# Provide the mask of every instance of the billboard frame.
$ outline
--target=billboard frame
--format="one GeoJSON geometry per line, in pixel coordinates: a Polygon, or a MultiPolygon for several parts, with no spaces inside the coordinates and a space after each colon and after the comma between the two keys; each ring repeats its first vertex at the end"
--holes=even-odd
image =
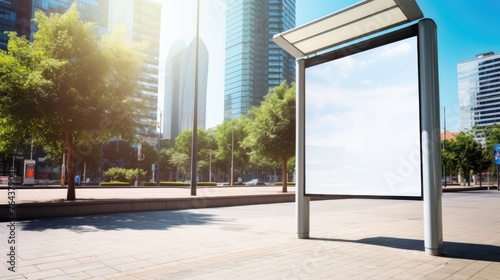
{"type": "MultiPolygon", "coordinates": [[[[418,24],[414,24],[404,28],[370,39],[322,54],[305,60],[305,69],[350,56],[401,41],[407,39],[416,37],[418,41],[418,24]]],[[[350,194],[315,194],[307,193],[307,187],[306,185],[303,191],[305,196],[328,198],[358,198],[381,199],[410,200],[423,200],[423,189],[422,178],[420,181],[420,195],[416,196],[386,195],[372,195],[350,194]]],[[[420,139],[419,144],[420,152],[420,161],[422,161],[422,139],[420,139]]],[[[304,138],[304,142],[301,142],[304,147],[304,151],[306,151],[306,144],[304,138]]],[[[421,102],[419,102],[419,113],[422,114],[421,106],[421,102]]],[[[420,101],[420,89],[417,95],[420,101]]],[[[419,130],[421,125],[421,120],[419,119],[419,130]]],[[[420,172],[422,175],[422,166],[420,166],[420,172]]],[[[420,56],[418,49],[417,51],[417,56],[420,56]]]]}
{"type": "MultiPolygon", "coordinates": [[[[437,27],[432,19],[423,19],[409,27],[403,28],[396,31],[354,44],[345,48],[309,58],[298,58],[297,63],[297,80],[296,137],[297,141],[296,148],[296,202],[297,230],[298,238],[302,239],[309,238],[310,226],[310,195],[305,195],[305,76],[305,68],[332,60],[342,52],[349,52],[354,53],[369,49],[366,44],[376,45],[388,42],[399,36],[407,36],[407,33],[417,33],[418,57],[419,98],[420,106],[420,126],[422,193],[424,216],[424,241],[425,253],[431,255],[441,255],[443,251],[442,216],[441,162],[440,143],[440,121],[438,64],[437,43],[437,27]],[[365,43],[365,48],[360,47],[365,43]]],[[[369,198],[383,198],[371,196],[369,198]]]]}

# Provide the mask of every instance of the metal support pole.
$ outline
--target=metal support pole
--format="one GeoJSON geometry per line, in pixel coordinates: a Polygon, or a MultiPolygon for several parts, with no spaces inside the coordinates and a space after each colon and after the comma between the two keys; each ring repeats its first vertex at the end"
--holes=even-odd
{"type": "Polygon", "coordinates": [[[498,175],[498,165],[495,165],[495,169],[497,170],[497,191],[500,191],[500,177],[498,175]]]}
{"type": "Polygon", "coordinates": [[[442,200],[441,175],[440,130],[439,84],[438,71],[437,30],[435,23],[429,19],[425,19],[420,21],[418,25],[419,31],[419,39],[418,44],[419,56],[420,97],[421,109],[420,118],[421,126],[422,160],[422,171],[424,223],[424,245],[426,254],[433,255],[441,255],[443,251],[442,216],[442,200]]]}
{"type": "Polygon", "coordinates": [[[230,173],[231,171],[230,178],[230,185],[232,186],[234,183],[234,124],[232,119],[231,121],[232,134],[231,143],[231,168],[230,173]]]}
{"type": "MultiPolygon", "coordinates": [[[[443,145],[444,149],[442,150],[446,151],[446,107],[443,108],[444,112],[444,138],[443,145]]],[[[446,174],[446,165],[447,164],[443,163],[444,182],[444,187],[447,187],[446,174]]]]}
{"type": "Polygon", "coordinates": [[[160,172],[161,152],[161,138],[162,120],[162,112],[160,108],[157,109],[160,111],[159,132],[158,137],[158,151],[157,166],[156,179],[157,177],[156,184],[158,186],[160,186],[160,172]]]}
{"type": "Polygon", "coordinates": [[[82,180],[82,185],[85,185],[86,183],[86,162],[84,162],[84,166],[82,180]]]}
{"type": "Polygon", "coordinates": [[[66,155],[67,154],[63,153],[63,156],[61,168],[61,186],[65,186],[65,181],[66,177],[65,179],[66,165],[66,155]]]}
{"type": "Polygon", "coordinates": [[[193,123],[192,140],[191,163],[191,179],[190,188],[192,196],[196,196],[197,174],[197,132],[198,126],[197,122],[198,116],[198,79],[199,41],[199,12],[200,14],[199,0],[197,0],[197,7],[196,30],[196,34],[195,38],[196,42],[195,66],[195,78],[194,101],[193,123]]]}
{"type": "Polygon", "coordinates": [[[310,226],[310,198],[305,196],[305,61],[301,59],[297,61],[296,70],[297,81],[296,84],[296,133],[296,203],[297,229],[298,239],[305,239],[309,238],[310,226]]]}

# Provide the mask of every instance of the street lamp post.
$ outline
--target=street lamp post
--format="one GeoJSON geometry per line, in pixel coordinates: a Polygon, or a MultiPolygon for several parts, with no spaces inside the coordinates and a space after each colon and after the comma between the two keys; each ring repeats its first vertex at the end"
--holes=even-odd
{"type": "Polygon", "coordinates": [[[230,181],[231,179],[230,185],[233,185],[234,181],[234,124],[232,120],[231,122],[232,132],[231,156],[231,172],[230,181]]]}
{"type": "Polygon", "coordinates": [[[199,0],[197,0],[197,7],[196,30],[196,35],[195,39],[196,43],[195,65],[195,81],[194,98],[193,121],[192,140],[191,163],[191,182],[190,187],[192,196],[196,196],[197,172],[197,130],[198,126],[197,122],[198,114],[198,77],[199,43],[199,12],[200,14],[199,0]]]}
{"type": "Polygon", "coordinates": [[[156,185],[159,186],[160,186],[160,170],[161,152],[161,138],[162,120],[162,112],[160,108],[158,108],[158,109],[160,113],[159,129],[158,140],[158,149],[157,168],[157,175],[156,185]]]}
{"type": "MultiPolygon", "coordinates": [[[[443,108],[444,114],[443,116],[444,120],[444,130],[443,151],[446,151],[446,107],[443,108]]],[[[446,165],[444,161],[443,162],[443,167],[444,183],[444,187],[447,187],[446,176],[446,165]]]]}
{"type": "Polygon", "coordinates": [[[209,166],[209,182],[213,181],[212,180],[212,149],[210,149],[210,153],[209,166]]]}

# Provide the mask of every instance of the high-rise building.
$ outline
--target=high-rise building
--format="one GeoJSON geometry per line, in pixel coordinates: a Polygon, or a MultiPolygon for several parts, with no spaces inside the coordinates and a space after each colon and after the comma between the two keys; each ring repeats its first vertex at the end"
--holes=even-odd
{"type": "Polygon", "coordinates": [[[270,89],[278,85],[283,81],[295,82],[295,59],[276,45],[272,40],[273,35],[295,27],[295,0],[233,0],[227,1],[226,20],[226,40],[224,116],[228,119],[246,114],[251,107],[258,106],[270,89]]]}
{"type": "MultiPolygon", "coordinates": [[[[141,72],[139,76],[139,86],[137,98],[147,107],[148,112],[141,120],[150,130],[143,133],[146,137],[150,133],[156,134],[158,116],[161,109],[157,107],[158,95],[159,55],[161,20],[161,3],[154,0],[109,0],[109,26],[118,25],[124,26],[130,42],[140,42],[145,45],[141,51],[145,54],[142,58],[141,72]]],[[[144,138],[149,142],[154,143],[154,138],[144,138]]]]}
{"type": "Polygon", "coordinates": [[[475,59],[459,63],[458,66],[458,83],[460,116],[460,130],[469,129],[475,126],[481,127],[491,125],[495,123],[500,123],[500,54],[495,54],[491,52],[477,55],[475,59]]]}
{"type": "MultiPolygon", "coordinates": [[[[136,98],[146,105],[148,111],[146,115],[142,117],[141,122],[149,129],[138,133],[144,135],[149,142],[156,141],[146,137],[156,134],[157,120],[158,73],[159,65],[159,51],[161,16],[161,3],[155,0],[78,0],[78,8],[82,20],[96,23],[96,34],[103,35],[116,25],[120,25],[125,28],[126,38],[131,42],[141,42],[144,46],[141,51],[144,55],[139,76],[139,86],[136,98]]],[[[33,0],[33,4],[32,17],[37,10],[41,10],[48,14],[53,13],[64,13],[71,5],[76,0],[33,0]]],[[[32,24],[31,39],[33,34],[36,30],[36,26],[32,24]]]]}
{"type": "MultiPolygon", "coordinates": [[[[179,40],[175,41],[171,47],[166,61],[165,74],[165,90],[163,98],[159,96],[159,106],[163,112],[162,129],[164,138],[171,139],[175,139],[183,130],[191,130],[193,127],[193,121],[195,74],[196,42],[195,39],[186,47],[183,41],[179,40]]],[[[206,119],[207,87],[209,56],[207,48],[202,39],[199,40],[198,69],[198,102],[197,123],[199,128],[205,129],[206,125],[206,119]]]]}
{"type": "Polygon", "coordinates": [[[17,32],[18,36],[26,35],[26,39],[30,37],[31,25],[30,21],[32,12],[32,0],[0,0],[0,49],[6,50],[9,38],[7,34],[4,34],[5,31],[13,31],[17,32]]]}
{"type": "MultiPolygon", "coordinates": [[[[101,0],[97,1],[93,0],[78,0],[78,10],[80,14],[80,18],[84,21],[92,22],[96,22],[96,31],[98,35],[102,35],[106,33],[108,29],[109,0],[101,0]]],[[[64,13],[72,4],[76,0],[33,0],[33,7],[31,16],[34,18],[36,11],[42,11],[49,15],[52,13],[64,13]]],[[[34,21],[31,26],[31,34],[30,38],[33,39],[33,35],[37,29],[34,21]]]]}

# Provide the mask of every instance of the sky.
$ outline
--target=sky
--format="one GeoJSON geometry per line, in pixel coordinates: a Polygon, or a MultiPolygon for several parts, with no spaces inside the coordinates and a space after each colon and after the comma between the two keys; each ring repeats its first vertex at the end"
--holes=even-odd
{"type": "MultiPolygon", "coordinates": [[[[459,131],[459,115],[457,69],[457,64],[464,61],[474,59],[476,54],[492,51],[496,53],[500,53],[500,17],[498,13],[500,9],[500,0],[460,0],[416,0],[425,17],[433,19],[438,27],[438,46],[441,108],[446,108],[446,122],[447,130],[454,131],[459,131]]],[[[207,118],[207,129],[223,122],[224,88],[225,0],[200,0],[201,4],[200,21],[200,35],[206,43],[210,55],[209,64],[207,118]]],[[[182,36],[187,44],[195,36],[195,17],[196,13],[195,0],[163,0],[164,5],[163,12],[162,33],[166,36],[162,38],[160,62],[164,64],[171,42],[182,36]]],[[[296,0],[296,25],[299,26],[359,2],[358,0],[296,0]]],[[[160,65],[160,90],[162,90],[162,74],[160,65]]],[[[443,117],[441,123],[443,125],[443,117]]]]}
{"type": "Polygon", "coordinates": [[[419,196],[420,192],[420,162],[420,146],[418,141],[420,133],[419,124],[418,70],[417,55],[417,39],[413,37],[404,40],[325,63],[306,68],[305,100],[306,110],[305,140],[306,148],[306,172],[305,176],[309,194],[354,194],[419,196]],[[394,134],[397,130],[397,137],[387,137],[394,134]],[[368,184],[365,178],[370,178],[368,184]]]}

